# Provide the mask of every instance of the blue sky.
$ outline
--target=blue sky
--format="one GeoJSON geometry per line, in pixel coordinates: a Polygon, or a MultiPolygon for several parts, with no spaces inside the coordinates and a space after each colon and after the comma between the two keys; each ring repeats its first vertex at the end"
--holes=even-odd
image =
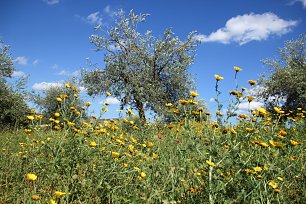
{"type": "MultiPolygon", "coordinates": [[[[0,0],[0,39],[11,46],[11,52],[14,59],[16,70],[13,76],[17,78],[23,75],[28,75],[28,90],[40,91],[50,86],[59,85],[73,76],[78,76],[82,67],[86,67],[86,57],[103,68],[103,53],[94,51],[95,47],[89,42],[90,35],[98,33],[93,28],[98,24],[105,28],[113,25],[113,14],[120,9],[127,13],[132,9],[137,13],[146,13],[151,14],[139,28],[140,33],[150,29],[156,37],[160,36],[166,28],[171,28],[180,39],[184,41],[189,32],[196,30],[199,38],[202,42],[197,49],[195,61],[190,68],[190,73],[194,76],[200,97],[204,99],[211,111],[215,111],[217,104],[211,99],[215,97],[214,87],[215,83],[214,74],[218,74],[224,77],[220,84],[222,95],[220,100],[226,104],[228,99],[228,91],[235,88],[233,66],[240,66],[243,70],[238,77],[239,84],[248,88],[247,79],[257,79],[261,73],[267,71],[260,60],[267,58],[277,57],[277,48],[282,47],[285,41],[294,39],[306,31],[306,0],[201,0],[187,1],[179,0],[163,1],[159,0],[147,1],[65,0],[0,0]]],[[[92,111],[97,114],[101,108],[100,102],[106,99],[102,96],[94,99],[84,95],[85,100],[93,101],[92,111]]],[[[119,107],[114,99],[110,98],[113,104],[105,117],[116,117],[119,107]]],[[[261,105],[261,102],[254,102],[253,106],[261,105]]],[[[244,109],[244,104],[239,108],[244,109]]]]}

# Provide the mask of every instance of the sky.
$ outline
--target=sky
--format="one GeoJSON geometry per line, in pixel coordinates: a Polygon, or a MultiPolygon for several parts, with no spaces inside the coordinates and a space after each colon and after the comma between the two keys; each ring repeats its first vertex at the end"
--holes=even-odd
{"type": "MultiPolygon", "coordinates": [[[[103,52],[96,52],[94,45],[90,43],[89,37],[100,32],[94,29],[99,24],[103,30],[114,25],[114,14],[122,9],[127,15],[132,8],[136,14],[143,13],[150,14],[144,23],[139,25],[139,33],[150,29],[155,37],[160,37],[166,28],[170,28],[181,40],[185,40],[188,34],[193,31],[197,31],[196,38],[202,42],[197,48],[195,59],[188,72],[194,77],[200,99],[204,99],[210,111],[215,111],[218,104],[213,100],[216,96],[214,88],[215,84],[214,74],[219,74],[225,78],[219,84],[221,93],[220,101],[227,106],[229,98],[229,91],[235,89],[234,72],[233,66],[237,66],[243,69],[238,75],[238,85],[248,88],[252,92],[247,82],[250,79],[257,80],[261,74],[267,72],[268,68],[263,65],[262,60],[268,58],[274,58],[278,57],[277,49],[283,47],[285,41],[298,38],[300,34],[306,34],[306,0],[195,0],[191,1],[177,0],[145,0],[141,1],[129,0],[39,0],[0,0],[0,40],[11,47],[11,52],[16,69],[12,77],[16,79],[23,76],[28,76],[27,89],[31,91],[39,92],[51,86],[60,86],[72,77],[79,77],[81,68],[90,68],[87,63],[88,59],[99,67],[103,68],[103,52]]],[[[107,118],[118,116],[119,102],[116,98],[100,96],[93,99],[86,95],[86,90],[82,89],[82,95],[85,101],[92,101],[91,114],[97,115],[101,109],[102,103],[106,101],[110,102],[109,112],[103,116],[107,118]]],[[[243,102],[238,109],[243,112],[247,109],[247,102],[243,102]]],[[[250,106],[257,107],[262,105],[262,101],[253,101],[250,106]]]]}

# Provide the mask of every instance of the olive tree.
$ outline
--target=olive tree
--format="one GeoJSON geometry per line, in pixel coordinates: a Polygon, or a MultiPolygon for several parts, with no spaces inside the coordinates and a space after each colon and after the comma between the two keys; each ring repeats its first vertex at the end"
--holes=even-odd
{"type": "Polygon", "coordinates": [[[13,65],[13,60],[9,51],[9,47],[2,42],[0,42],[0,129],[7,128],[12,128],[12,127],[16,128],[23,125],[23,126],[27,125],[26,114],[29,113],[29,108],[25,101],[25,95],[17,91],[23,88],[25,80],[23,79],[16,81],[16,86],[17,90],[14,90],[12,85],[8,83],[7,78],[11,77],[15,68],[13,65]]]}
{"type": "Polygon", "coordinates": [[[144,22],[147,16],[146,14],[135,15],[132,10],[127,17],[123,12],[119,13],[115,24],[106,31],[102,31],[101,35],[92,35],[90,38],[91,42],[97,47],[97,51],[104,50],[104,56],[105,68],[87,71],[82,74],[84,85],[87,89],[89,95],[97,95],[110,91],[120,100],[122,108],[127,105],[137,109],[141,119],[145,121],[145,109],[152,110],[157,113],[161,113],[164,109],[165,103],[169,102],[174,103],[180,99],[186,97],[194,86],[192,79],[188,71],[189,66],[193,63],[196,47],[199,43],[194,37],[194,32],[190,33],[185,41],[181,41],[170,29],[166,29],[160,39],[153,37],[152,32],[148,31],[143,34],[137,31],[139,23],[144,22]]]}
{"type": "Polygon", "coordinates": [[[284,47],[279,49],[279,59],[268,59],[264,60],[264,64],[271,68],[271,72],[268,77],[263,77],[261,80],[261,84],[263,87],[263,91],[259,94],[265,99],[266,105],[272,111],[274,106],[280,106],[284,111],[295,110],[299,107],[305,109],[306,107],[306,59],[305,54],[306,36],[302,34],[298,39],[286,41],[284,47]]]}

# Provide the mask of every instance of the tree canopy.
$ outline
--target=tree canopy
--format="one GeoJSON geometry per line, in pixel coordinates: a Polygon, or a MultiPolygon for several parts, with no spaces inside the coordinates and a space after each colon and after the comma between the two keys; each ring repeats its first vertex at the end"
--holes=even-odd
{"type": "Polygon", "coordinates": [[[92,35],[90,38],[92,43],[96,46],[98,51],[103,50],[105,54],[104,56],[105,68],[91,71],[87,71],[83,73],[83,81],[89,95],[98,95],[109,91],[121,101],[122,108],[127,105],[137,109],[139,114],[140,118],[145,120],[145,109],[147,108],[160,114],[164,108],[165,103],[169,102],[174,103],[180,99],[189,95],[190,90],[194,88],[194,84],[191,77],[188,72],[188,68],[193,62],[195,54],[195,49],[199,42],[193,37],[195,33],[191,32],[185,41],[181,41],[178,37],[174,37],[174,33],[170,29],[166,29],[160,39],[153,37],[152,32],[148,31],[143,34],[137,31],[138,24],[145,21],[147,14],[142,14],[136,15],[132,10],[127,17],[122,12],[118,14],[118,18],[113,27],[104,32],[100,35],[92,35]]]}
{"type": "Polygon", "coordinates": [[[306,35],[301,35],[298,39],[286,41],[284,47],[279,49],[279,59],[268,59],[264,60],[264,64],[271,68],[271,74],[267,77],[263,77],[261,83],[264,88],[260,94],[265,100],[266,106],[272,110],[276,106],[280,107],[286,111],[291,111],[295,110],[299,107],[305,109],[306,107],[306,59],[305,55],[306,35]]]}

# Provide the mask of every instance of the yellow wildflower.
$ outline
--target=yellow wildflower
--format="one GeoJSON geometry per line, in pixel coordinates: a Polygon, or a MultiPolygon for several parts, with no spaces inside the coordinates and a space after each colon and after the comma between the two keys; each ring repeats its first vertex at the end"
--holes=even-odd
{"type": "Polygon", "coordinates": [[[286,145],[287,144],[279,143],[281,142],[276,142],[272,140],[269,140],[269,142],[272,146],[277,147],[282,147],[286,145]]]}
{"type": "Polygon", "coordinates": [[[26,117],[30,120],[34,120],[34,116],[28,116],[26,117]]]}
{"type": "Polygon", "coordinates": [[[70,88],[71,87],[69,83],[66,83],[65,86],[66,88],[70,88]]]}
{"type": "Polygon", "coordinates": [[[247,96],[248,102],[252,102],[255,98],[251,96],[247,96]]]}
{"type": "Polygon", "coordinates": [[[57,101],[60,102],[63,100],[60,98],[56,98],[57,101]]]}
{"type": "Polygon", "coordinates": [[[256,172],[261,172],[263,169],[260,167],[255,167],[252,169],[256,172]]]}
{"type": "Polygon", "coordinates": [[[160,157],[156,154],[154,152],[152,156],[154,159],[158,159],[160,157]]]}
{"type": "Polygon", "coordinates": [[[199,94],[195,92],[190,92],[190,93],[192,97],[196,97],[200,95],[199,94]]]}
{"type": "Polygon", "coordinates": [[[285,180],[281,177],[277,177],[278,180],[283,181],[285,180]]]}
{"type": "Polygon", "coordinates": [[[215,163],[209,160],[206,160],[206,163],[210,166],[214,167],[215,165],[215,163]]]}
{"type": "Polygon", "coordinates": [[[268,114],[268,112],[263,108],[257,108],[257,112],[258,111],[260,116],[263,116],[268,114]]]}
{"type": "Polygon", "coordinates": [[[254,80],[248,80],[248,82],[251,86],[256,85],[256,81],[254,80]]]}
{"type": "Polygon", "coordinates": [[[108,96],[109,96],[113,95],[109,92],[106,92],[107,97],[108,96]]]}
{"type": "Polygon", "coordinates": [[[35,194],[31,196],[32,200],[37,201],[41,199],[42,198],[38,195],[35,194]]]}
{"type": "Polygon", "coordinates": [[[168,107],[172,107],[174,105],[171,103],[166,103],[165,106],[168,107]]]}
{"type": "Polygon", "coordinates": [[[146,177],[146,173],[145,172],[141,172],[140,175],[143,179],[144,178],[146,177]]]}
{"type": "Polygon", "coordinates": [[[55,113],[54,114],[55,117],[59,117],[60,115],[61,114],[57,112],[55,113]]]}
{"type": "Polygon", "coordinates": [[[216,74],[214,76],[217,81],[223,80],[224,78],[223,77],[216,74]]]}
{"type": "Polygon", "coordinates": [[[242,69],[236,66],[234,66],[234,70],[237,72],[242,71],[242,69]]]}
{"type": "Polygon", "coordinates": [[[302,143],[291,139],[290,142],[290,144],[294,146],[299,145],[303,144],[302,143]]]}
{"type": "Polygon", "coordinates": [[[56,201],[55,202],[52,198],[49,200],[49,204],[57,204],[56,201]]]}
{"type": "Polygon", "coordinates": [[[272,180],[268,182],[268,185],[274,189],[275,189],[279,186],[278,185],[274,180],[272,180]]]}
{"type": "Polygon", "coordinates": [[[27,175],[26,173],[26,179],[29,181],[33,181],[37,180],[37,176],[36,175],[32,173],[28,173],[27,175]]]}
{"type": "Polygon", "coordinates": [[[97,146],[96,142],[92,141],[93,142],[90,142],[89,146],[92,147],[96,147],[97,146]]]}
{"type": "Polygon", "coordinates": [[[112,157],[115,158],[119,157],[120,153],[116,152],[112,152],[112,157]]]}
{"type": "Polygon", "coordinates": [[[90,104],[92,103],[87,101],[85,105],[88,106],[92,105],[90,104]]]}
{"type": "Polygon", "coordinates": [[[54,195],[56,198],[60,198],[64,196],[65,195],[67,194],[65,193],[60,191],[56,191],[55,190],[54,195]]]}

